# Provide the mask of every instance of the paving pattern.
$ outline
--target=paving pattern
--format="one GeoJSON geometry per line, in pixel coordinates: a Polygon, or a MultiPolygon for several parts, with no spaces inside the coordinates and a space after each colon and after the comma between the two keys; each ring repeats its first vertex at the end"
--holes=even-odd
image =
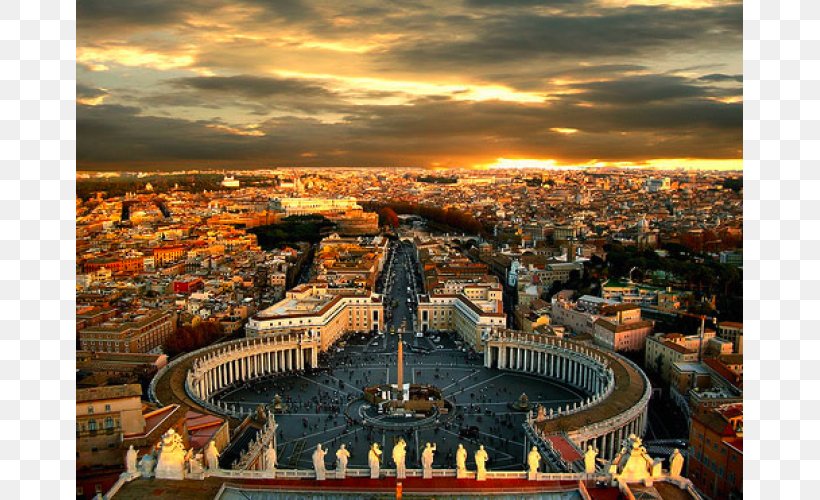
{"type": "MultiPolygon", "coordinates": [[[[425,354],[405,352],[405,377],[410,383],[432,384],[441,388],[445,397],[456,405],[457,413],[452,421],[435,428],[415,431],[385,431],[369,428],[345,415],[347,404],[362,397],[361,387],[381,383],[395,383],[397,375],[395,347],[400,334],[370,337],[348,337],[344,350],[324,357],[322,365],[330,367],[313,373],[293,374],[249,384],[222,396],[223,401],[250,409],[273,402],[275,394],[280,394],[287,408],[285,413],[277,415],[279,459],[282,467],[311,468],[310,455],[318,443],[331,449],[328,458],[332,458],[339,445],[344,442],[351,451],[350,467],[365,467],[370,442],[379,442],[387,457],[396,439],[403,436],[408,444],[407,466],[419,466],[420,451],[428,441],[437,443],[436,464],[441,467],[452,467],[458,442],[464,443],[471,458],[479,443],[484,444],[491,456],[490,468],[498,470],[521,468],[524,458],[522,425],[524,414],[510,410],[507,404],[526,392],[531,402],[554,408],[583,399],[582,395],[573,389],[532,376],[484,368],[481,356],[463,352],[455,347],[455,339],[444,333],[440,337],[441,350],[428,338],[417,338],[409,334],[403,334],[409,346],[427,346],[432,352],[425,354]],[[459,438],[460,429],[478,427],[478,439],[459,438]]],[[[387,467],[394,465],[388,460],[387,467]]]]}
{"type": "Polygon", "coordinates": [[[428,333],[419,338],[413,331],[414,304],[407,302],[422,285],[412,244],[394,245],[384,272],[382,281],[390,314],[386,334],[351,334],[338,343],[331,352],[320,355],[320,369],[311,373],[290,374],[249,383],[242,387],[219,395],[221,401],[251,410],[262,404],[271,404],[278,393],[287,407],[285,412],[276,416],[279,427],[277,442],[280,468],[312,468],[311,455],[318,443],[329,449],[327,467],[335,466],[335,451],[343,442],[351,453],[349,467],[366,467],[370,443],[377,442],[383,450],[383,467],[392,468],[391,450],[398,438],[403,437],[407,443],[407,467],[420,467],[420,453],[427,442],[436,443],[435,467],[454,468],[457,445],[462,442],[468,452],[468,467],[473,465],[473,453],[483,443],[490,456],[489,468],[496,470],[521,469],[524,461],[522,424],[526,415],[511,410],[507,405],[525,392],[532,403],[539,403],[550,409],[582,400],[584,396],[574,389],[533,376],[484,368],[482,355],[465,348],[453,333],[428,333]],[[397,347],[400,340],[405,343],[405,383],[436,385],[441,389],[445,398],[456,405],[455,417],[435,427],[417,430],[379,430],[362,424],[356,412],[344,413],[350,403],[361,399],[363,387],[397,381],[397,347]]]}

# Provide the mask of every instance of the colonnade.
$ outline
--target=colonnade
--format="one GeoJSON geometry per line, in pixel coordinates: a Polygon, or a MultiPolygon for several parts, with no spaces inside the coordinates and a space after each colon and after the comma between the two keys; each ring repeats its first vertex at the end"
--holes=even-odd
{"type": "Polygon", "coordinates": [[[312,336],[292,335],[272,338],[243,339],[205,353],[195,361],[188,373],[187,380],[189,394],[203,402],[208,402],[214,394],[236,382],[240,382],[278,373],[297,371],[318,366],[319,341],[312,336]]]}
{"type": "Polygon", "coordinates": [[[536,435],[542,436],[548,429],[561,429],[582,452],[589,445],[599,450],[599,456],[606,459],[612,459],[621,447],[621,442],[631,434],[641,436],[645,432],[649,397],[651,393],[651,386],[648,379],[639,367],[627,359],[592,347],[561,339],[507,330],[491,332],[485,346],[485,366],[528,373],[556,380],[584,391],[588,397],[581,403],[544,414],[537,418],[528,419],[536,435]],[[616,375],[613,367],[618,369],[620,389],[619,397],[632,397],[633,401],[619,401],[619,405],[609,404],[609,398],[619,389],[616,385],[616,375]],[[582,413],[599,405],[601,410],[587,413],[589,418],[571,419],[573,415],[582,413]],[[642,389],[629,389],[636,379],[642,381],[642,389]],[[549,421],[555,425],[543,425],[544,420],[549,421]],[[541,430],[535,427],[536,422],[541,423],[541,430]],[[608,407],[612,408],[611,414],[605,413],[608,407]],[[554,421],[565,419],[562,425],[554,421]]]}
{"type": "Polygon", "coordinates": [[[485,351],[485,366],[490,367],[494,364],[499,369],[514,370],[556,379],[583,390],[593,396],[605,391],[611,379],[603,363],[578,351],[568,350],[558,345],[531,343],[514,343],[506,343],[490,344],[485,351]]]}
{"type": "Polygon", "coordinates": [[[622,424],[613,423],[610,427],[614,427],[614,430],[596,436],[583,439],[578,446],[583,450],[586,450],[587,446],[591,446],[599,451],[601,457],[608,459],[613,459],[623,445],[621,443],[631,435],[642,436],[645,431],[647,412],[647,407],[635,415],[626,416],[622,419],[626,422],[622,424]]]}

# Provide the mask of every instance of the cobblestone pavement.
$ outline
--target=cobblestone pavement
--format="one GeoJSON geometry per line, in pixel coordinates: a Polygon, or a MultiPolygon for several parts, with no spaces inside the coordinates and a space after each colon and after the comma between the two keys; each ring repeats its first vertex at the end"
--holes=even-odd
{"type": "Polygon", "coordinates": [[[419,338],[413,331],[415,303],[407,303],[421,285],[413,245],[396,245],[385,268],[386,308],[392,309],[386,334],[351,334],[336,344],[332,351],[320,357],[320,370],[312,373],[290,374],[275,379],[258,381],[221,395],[221,401],[248,409],[272,403],[276,394],[281,396],[287,407],[285,413],[276,416],[279,428],[277,435],[279,464],[285,468],[312,468],[311,453],[318,443],[329,449],[327,467],[335,467],[335,450],[344,442],[351,453],[349,467],[366,467],[370,443],[378,442],[383,450],[383,467],[392,468],[391,449],[396,440],[402,436],[407,443],[407,467],[420,467],[420,453],[426,442],[436,443],[435,466],[454,468],[456,447],[462,442],[468,452],[468,465],[473,464],[473,453],[483,443],[490,456],[489,468],[495,470],[520,469],[525,461],[523,445],[523,413],[510,410],[508,405],[525,392],[533,404],[540,403],[549,409],[583,400],[583,395],[574,389],[533,376],[484,368],[482,355],[471,352],[462,345],[453,333],[428,333],[419,338]],[[399,339],[404,342],[405,383],[434,385],[440,388],[445,398],[457,406],[455,418],[434,428],[408,431],[385,431],[370,428],[344,414],[347,404],[362,397],[362,388],[376,384],[397,383],[397,351],[399,339]],[[473,438],[461,437],[462,431],[467,431],[477,432],[473,438]]]}

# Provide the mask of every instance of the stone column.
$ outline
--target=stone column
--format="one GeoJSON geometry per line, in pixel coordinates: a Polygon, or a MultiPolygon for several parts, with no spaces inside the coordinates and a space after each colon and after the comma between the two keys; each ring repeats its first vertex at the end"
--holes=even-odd
{"type": "Polygon", "coordinates": [[[615,432],[610,432],[608,435],[608,446],[607,448],[609,455],[608,459],[615,455],[616,451],[615,444],[616,446],[615,436],[615,432]]]}

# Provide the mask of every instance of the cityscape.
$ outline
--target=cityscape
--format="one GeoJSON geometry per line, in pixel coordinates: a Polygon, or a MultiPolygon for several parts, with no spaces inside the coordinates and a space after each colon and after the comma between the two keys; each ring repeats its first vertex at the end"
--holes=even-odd
{"type": "Polygon", "coordinates": [[[479,446],[488,453],[487,482],[545,495],[585,490],[594,499],[618,492],[617,478],[639,473],[621,463],[640,450],[648,479],[627,483],[633,493],[648,489],[670,496],[692,488],[692,497],[739,498],[742,491],[742,194],[740,173],[628,169],[440,171],[405,169],[276,169],[223,172],[116,173],[80,172],[77,182],[77,243],[78,491],[88,496],[118,488],[115,498],[143,498],[165,481],[169,494],[221,498],[315,488],[314,462],[317,446],[331,454],[325,461],[327,492],[357,489],[393,497],[397,479],[393,458],[381,457],[376,477],[393,479],[380,486],[351,480],[370,477],[370,452],[375,442],[387,457],[397,442],[406,443],[407,491],[466,492],[475,487],[456,477],[459,446],[467,451],[463,478],[474,477],[479,446]],[[169,432],[181,437],[184,453],[174,477],[159,472],[169,432]],[[432,485],[424,485],[422,474],[425,443],[436,443],[432,485]],[[532,448],[536,450],[542,485],[533,490],[526,481],[532,448]],[[684,457],[683,472],[668,476],[674,453],[684,457]],[[348,452],[340,487],[338,448],[348,452]],[[131,471],[123,457],[133,450],[139,458],[131,471]]]}
{"type": "Polygon", "coordinates": [[[743,498],[743,167],[742,4],[741,0],[375,1],[80,0],[77,5],[76,280],[76,466],[78,499],[427,499],[672,500],[734,500],[743,498]]]}

